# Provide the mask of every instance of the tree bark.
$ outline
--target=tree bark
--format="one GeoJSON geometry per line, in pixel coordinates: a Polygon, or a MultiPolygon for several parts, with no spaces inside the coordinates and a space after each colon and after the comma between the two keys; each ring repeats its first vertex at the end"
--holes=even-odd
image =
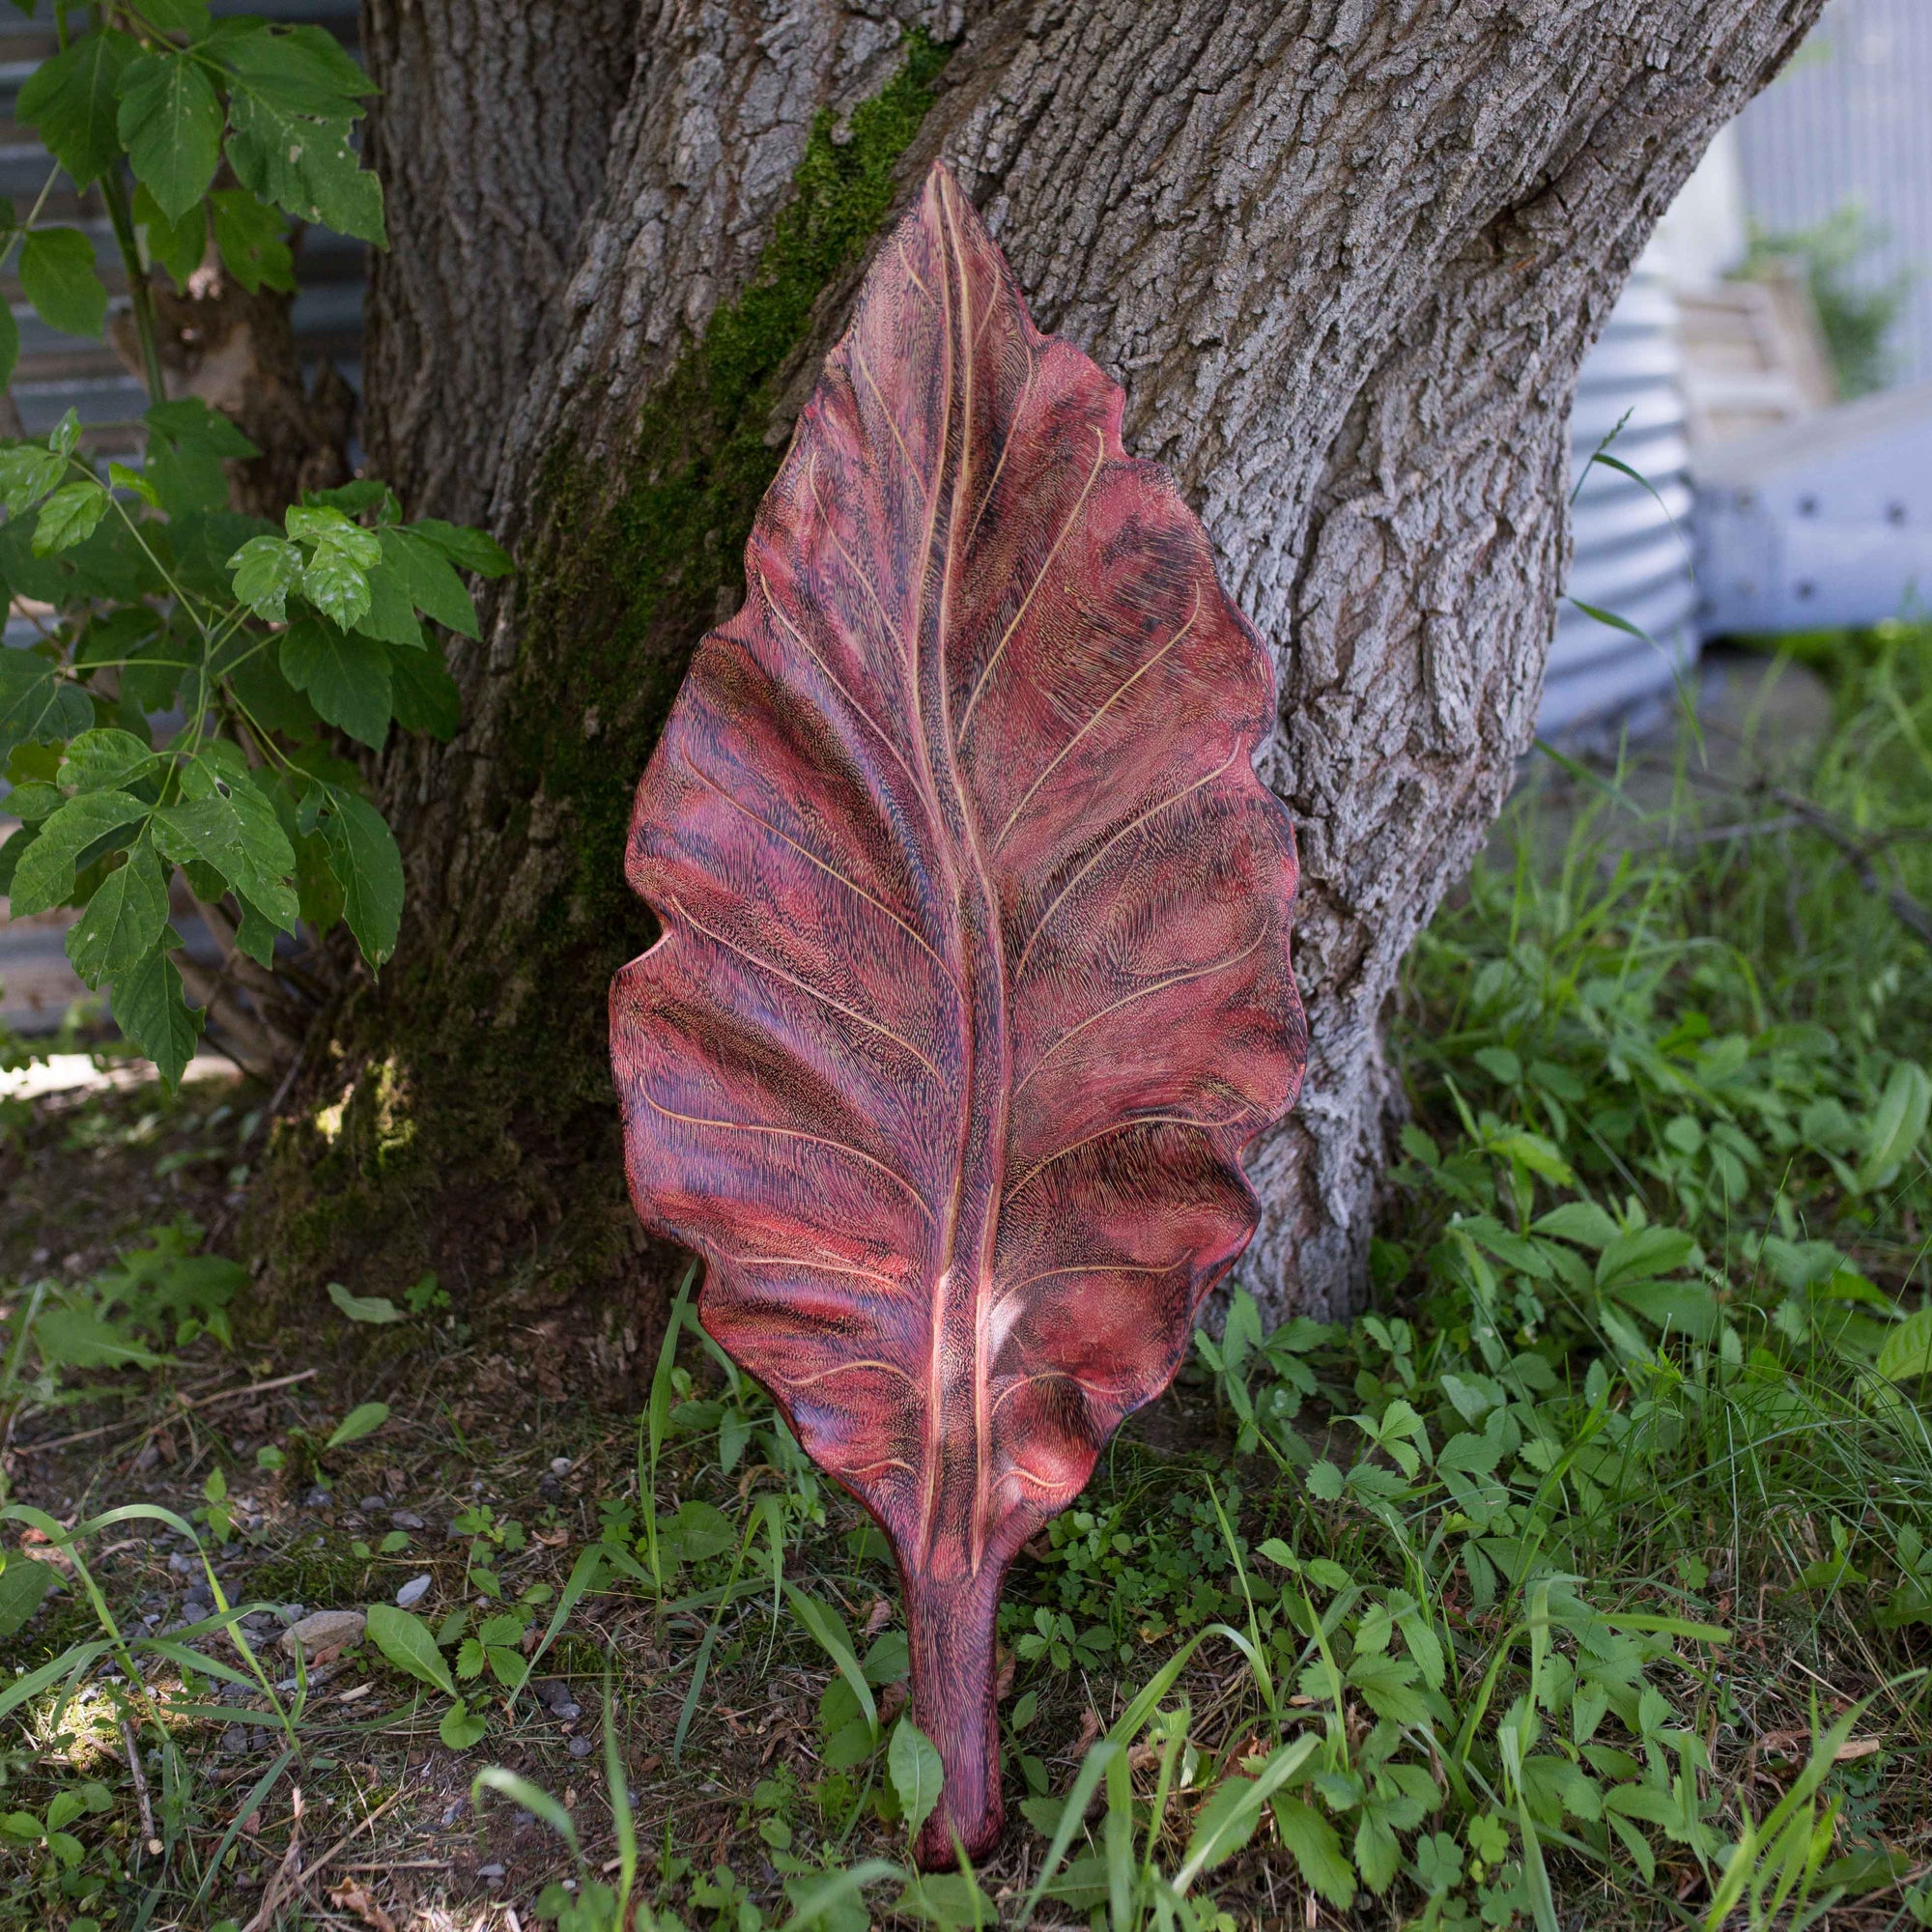
{"type": "Polygon", "coordinates": [[[451,746],[398,746],[381,773],[410,867],[409,932],[395,967],[341,1003],[268,1198],[287,1264],[345,1266],[357,1240],[406,1241],[475,1293],[510,1270],[506,1307],[549,1310],[577,1295],[634,1309],[670,1263],[628,1231],[602,1049],[604,981],[652,935],[619,877],[627,801],[696,636],[735,604],[742,537],[882,221],[936,154],[949,159],[1006,251],[1041,325],[1071,336],[1126,385],[1128,447],[1168,466],[1208,527],[1230,588],[1277,655],[1281,725],[1261,765],[1296,818],[1304,874],[1294,948],[1313,1048],[1301,1108],[1250,1160],[1265,1218],[1240,1274],[1270,1315],[1340,1313],[1357,1301],[1396,1088],[1381,1035],[1401,958],[1484,838],[1530,736],[1567,550],[1565,438],[1577,370],[1652,227],[1714,133],[1792,52],[1822,0],[365,0],[364,43],[382,94],[373,135],[398,243],[378,269],[367,355],[370,451],[417,512],[485,516],[522,568],[487,608],[483,641],[453,654],[467,723],[451,746]]]}

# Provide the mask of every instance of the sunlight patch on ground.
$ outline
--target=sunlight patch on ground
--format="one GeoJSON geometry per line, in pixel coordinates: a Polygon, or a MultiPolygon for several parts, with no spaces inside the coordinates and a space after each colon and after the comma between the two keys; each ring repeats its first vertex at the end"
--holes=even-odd
{"type": "MultiPolygon", "coordinates": [[[[33,1098],[50,1093],[136,1087],[157,1079],[155,1068],[148,1062],[104,1063],[85,1053],[56,1053],[24,1067],[0,1072],[0,1099],[33,1098]]],[[[239,1078],[235,1065],[215,1053],[198,1053],[184,1071],[184,1082],[239,1078]]]]}

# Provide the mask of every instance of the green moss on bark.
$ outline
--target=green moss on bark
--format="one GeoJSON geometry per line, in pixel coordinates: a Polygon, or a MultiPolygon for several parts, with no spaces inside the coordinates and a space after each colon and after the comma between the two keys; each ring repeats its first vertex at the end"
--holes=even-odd
{"type": "Polygon", "coordinates": [[[611,973],[651,941],[651,921],[625,886],[622,860],[633,793],[699,637],[742,599],[744,541],[783,451],[771,427],[794,358],[810,336],[820,294],[861,257],[894,206],[894,170],[928,111],[948,50],[911,34],[895,78],[838,126],[828,112],[814,125],[788,201],[746,290],[718,311],[642,405],[620,474],[566,445],[550,453],[541,487],[542,524],[523,552],[519,654],[506,719],[493,734],[496,822],[485,829],[504,853],[504,872],[539,882],[521,895],[504,877],[505,904],[460,958],[411,950],[337,1016],[327,1067],[308,1084],[310,1105],[276,1128],[264,1233],[283,1284],[311,1286],[324,1278],[406,1280],[434,1265],[483,1334],[572,1309],[607,1371],[625,1368],[643,1347],[638,1291],[662,1281],[671,1255],[642,1239],[623,1197],[617,1116],[609,1079],[605,999],[611,973]]]}
{"type": "Polygon", "coordinates": [[[621,860],[633,790],[673,697],[695,640],[743,595],[743,545],[782,454],[770,433],[781,380],[810,327],[818,296],[868,244],[893,205],[893,169],[922,124],[948,51],[914,34],[901,71],[880,95],[855,107],[843,131],[821,113],[795,179],[797,194],[781,214],[750,285],[737,301],[715,312],[704,333],[647,400],[638,424],[630,486],[612,500],[574,451],[554,454],[543,493],[557,505],[582,504],[588,515],[553,518],[555,545],[533,573],[525,645],[551,676],[565,655],[585,706],[557,705],[541,739],[526,741],[519,780],[572,809],[579,862],[568,893],[573,916],[601,920],[630,907],[621,860]],[[619,600],[611,631],[594,639],[582,622],[587,602],[605,602],[607,582],[619,600]],[[597,734],[587,737],[582,720],[597,705],[597,734]]]}

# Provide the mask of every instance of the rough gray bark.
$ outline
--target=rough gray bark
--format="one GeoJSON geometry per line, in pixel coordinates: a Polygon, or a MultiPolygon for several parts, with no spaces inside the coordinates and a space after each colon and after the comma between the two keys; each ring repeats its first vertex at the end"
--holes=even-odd
{"type": "Polygon", "coordinates": [[[374,473],[402,480],[453,520],[472,520],[487,511],[508,414],[529,384],[545,339],[558,331],[561,291],[576,270],[576,233],[602,186],[612,124],[631,90],[638,0],[384,0],[362,11],[362,53],[384,95],[370,124],[368,160],[384,182],[391,248],[375,259],[364,433],[374,473]]]}
{"type": "MultiPolygon", "coordinates": [[[[369,352],[372,448],[419,509],[459,514],[484,502],[500,536],[530,551],[583,510],[547,496],[552,453],[566,446],[615,478],[633,459],[639,413],[716,305],[737,297],[785,200],[814,117],[878,92],[906,27],[960,43],[898,178],[909,185],[935,153],[951,161],[1005,248],[1042,326],[1069,334],[1126,385],[1128,447],[1170,466],[1216,542],[1228,584],[1278,656],[1282,724],[1263,769],[1295,814],[1304,867],[1295,958],[1314,1048],[1301,1108],[1250,1163],[1266,1213],[1243,1276],[1270,1313],[1341,1311],[1358,1294],[1395,1088],[1380,1035],[1401,958],[1484,838],[1530,735],[1566,554],[1566,426],[1577,368],[1656,220],[1715,132],[1792,52],[1822,0],[1012,0],[965,6],[895,0],[687,0],[528,8],[519,0],[367,0],[365,40],[384,97],[376,118],[398,247],[380,268],[369,352]],[[554,71],[532,65],[547,34],[564,52],[554,71]]],[[[481,961],[564,864],[556,810],[511,810],[499,776],[535,679],[567,667],[576,639],[532,626],[526,588],[496,603],[489,636],[457,664],[470,723],[448,750],[399,754],[390,795],[408,800],[412,911],[426,952],[481,961]]],[[[786,396],[794,411],[842,313],[831,290],[786,396]]]]}

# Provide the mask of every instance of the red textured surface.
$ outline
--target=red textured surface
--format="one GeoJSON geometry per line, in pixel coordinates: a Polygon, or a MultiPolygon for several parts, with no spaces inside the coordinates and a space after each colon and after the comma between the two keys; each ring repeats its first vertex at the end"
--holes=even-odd
{"type": "Polygon", "coordinates": [[[611,1024],[633,1198],[643,1220],[703,1254],[705,1328],[773,1393],[808,1452],[870,1509],[896,1549],[908,1616],[916,1718],[942,1750],[947,1793],[919,1849],[928,1864],[985,1851],[1001,1830],[992,1634],[1001,1579],[1017,1547],[1076,1497],[1118,1421],[1165,1388],[1184,1355],[1196,1305],[1246,1244],[1257,1219],[1238,1151],[1293,1102],[1306,1049],[1287,952],[1295,866],[1289,820],[1250,765],[1274,703],[1268,661],[1217,582],[1206,535],[1162,470],[1122,451],[1121,390],[1074,346],[1037,332],[1004,261],[949,172],[938,166],[869,272],[851,329],[831,355],[748,542],[745,607],[702,641],[638,794],[627,875],[662,918],[664,938],[614,981],[611,1024]]]}

